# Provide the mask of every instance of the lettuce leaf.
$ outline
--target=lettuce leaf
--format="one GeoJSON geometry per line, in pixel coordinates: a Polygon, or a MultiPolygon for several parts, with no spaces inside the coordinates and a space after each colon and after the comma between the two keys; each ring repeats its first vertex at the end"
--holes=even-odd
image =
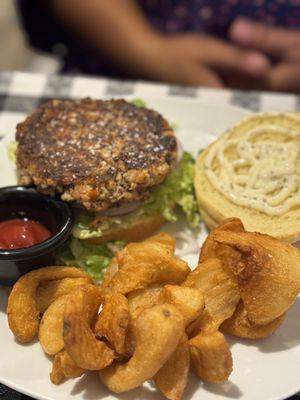
{"type": "Polygon", "coordinates": [[[165,179],[164,183],[155,188],[150,197],[144,204],[144,209],[146,214],[162,214],[169,222],[176,222],[178,218],[178,205],[185,214],[191,227],[197,227],[201,220],[197,205],[194,188],[195,165],[195,161],[192,155],[186,152],[184,152],[182,161],[177,169],[165,179]]]}
{"type": "Polygon", "coordinates": [[[18,142],[16,141],[11,141],[8,145],[7,147],[8,155],[9,160],[15,164],[16,162],[16,154],[18,146],[18,142]]]}
{"type": "Polygon", "coordinates": [[[109,263],[115,252],[125,246],[125,242],[118,241],[98,245],[86,243],[87,242],[72,237],[57,254],[56,261],[58,265],[70,265],[80,267],[84,269],[92,276],[95,281],[102,281],[104,273],[109,263]]]}
{"type": "Polygon", "coordinates": [[[93,222],[97,216],[90,213],[80,211],[77,215],[73,231],[73,235],[80,239],[84,239],[96,237],[101,237],[105,231],[115,226],[120,226],[127,228],[135,224],[142,216],[155,215],[159,214],[164,216],[167,221],[176,222],[178,218],[178,212],[180,208],[185,213],[188,222],[191,227],[197,227],[201,221],[198,209],[194,189],[195,159],[188,153],[184,153],[183,158],[179,166],[167,177],[163,183],[155,188],[148,199],[142,205],[138,210],[128,215],[120,217],[98,218],[96,224],[93,222]]]}
{"type": "Polygon", "coordinates": [[[130,102],[136,106],[137,107],[147,107],[147,103],[142,99],[140,98],[135,98],[130,101],[130,102]]]}

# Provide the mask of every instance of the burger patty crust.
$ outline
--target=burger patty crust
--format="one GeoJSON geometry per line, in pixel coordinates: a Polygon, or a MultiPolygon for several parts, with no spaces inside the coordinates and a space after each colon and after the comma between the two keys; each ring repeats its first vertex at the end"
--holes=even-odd
{"type": "Polygon", "coordinates": [[[19,175],[19,183],[24,185],[35,184],[39,191],[53,195],[59,193],[64,201],[73,201],[89,210],[99,212],[121,203],[146,199],[153,186],[162,182],[175,166],[177,154],[177,144],[174,133],[162,116],[153,110],[138,107],[123,100],[98,100],[85,99],[77,101],[63,100],[52,100],[42,105],[23,122],[17,125],[16,139],[18,143],[17,156],[17,164],[19,175]]]}

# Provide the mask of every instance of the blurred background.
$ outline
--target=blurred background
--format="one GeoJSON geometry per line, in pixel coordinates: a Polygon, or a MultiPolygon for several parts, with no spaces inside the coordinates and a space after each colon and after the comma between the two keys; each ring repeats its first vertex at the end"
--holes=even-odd
{"type": "Polygon", "coordinates": [[[21,70],[29,72],[82,74],[108,76],[117,78],[159,81],[188,86],[228,87],[232,88],[300,93],[300,0],[123,0],[117,1],[95,0],[1,0],[0,15],[0,70],[21,70]]]}
{"type": "Polygon", "coordinates": [[[15,5],[13,0],[1,0],[0,13],[0,55],[0,70],[22,70],[32,72],[53,73],[59,70],[60,66],[60,61],[56,58],[40,53],[29,48],[26,42],[22,28],[19,23],[17,16],[15,5]]]}

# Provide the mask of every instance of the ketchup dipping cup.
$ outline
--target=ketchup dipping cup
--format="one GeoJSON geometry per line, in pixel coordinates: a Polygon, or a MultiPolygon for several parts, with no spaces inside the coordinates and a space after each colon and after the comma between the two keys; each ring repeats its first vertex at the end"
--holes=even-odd
{"type": "Polygon", "coordinates": [[[24,247],[16,249],[0,249],[0,285],[8,285],[12,284],[22,275],[34,269],[49,265],[54,265],[56,251],[61,247],[71,234],[73,222],[73,218],[71,210],[68,204],[54,198],[38,193],[34,188],[19,186],[8,187],[0,188],[0,223],[4,221],[19,219],[26,219],[38,222],[40,224],[50,232],[50,237],[44,241],[38,243],[28,247],[24,247]]]}

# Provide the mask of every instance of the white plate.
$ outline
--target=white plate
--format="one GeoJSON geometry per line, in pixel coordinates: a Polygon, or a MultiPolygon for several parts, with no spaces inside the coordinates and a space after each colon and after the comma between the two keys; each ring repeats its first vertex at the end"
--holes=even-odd
{"type": "MultiPolygon", "coordinates": [[[[228,398],[248,400],[272,400],[285,398],[300,390],[300,298],[290,311],[284,324],[271,338],[254,341],[239,340],[229,337],[234,361],[234,368],[229,382],[222,384],[202,384],[192,373],[184,396],[184,400],[214,400],[222,398],[228,398]]],[[[38,343],[23,345],[17,343],[8,328],[5,311],[7,295],[3,287],[0,291],[0,382],[38,399],[57,400],[69,399],[100,400],[116,399],[99,381],[96,374],[91,373],[75,380],[70,380],[58,386],[52,385],[49,380],[49,373],[51,366],[50,359],[46,357],[38,343]]],[[[192,152],[196,155],[198,150],[205,147],[228,127],[248,114],[248,111],[228,106],[216,106],[204,104],[198,101],[176,98],[145,98],[149,106],[158,110],[170,120],[178,125],[178,135],[187,150],[192,152]]],[[[8,142],[13,139],[15,126],[24,116],[11,114],[6,118],[0,118],[0,132],[7,132],[7,137],[0,145],[0,186],[16,184],[14,166],[8,159],[6,150],[8,142]]],[[[117,397],[124,400],[135,399],[154,400],[163,398],[152,386],[148,385],[117,397]]],[[[197,254],[190,254],[184,257],[194,266],[197,261],[197,254]]],[[[202,242],[205,236],[205,231],[203,228],[198,241],[202,242]]],[[[178,230],[183,227],[178,223],[174,228],[178,230]]]]}

